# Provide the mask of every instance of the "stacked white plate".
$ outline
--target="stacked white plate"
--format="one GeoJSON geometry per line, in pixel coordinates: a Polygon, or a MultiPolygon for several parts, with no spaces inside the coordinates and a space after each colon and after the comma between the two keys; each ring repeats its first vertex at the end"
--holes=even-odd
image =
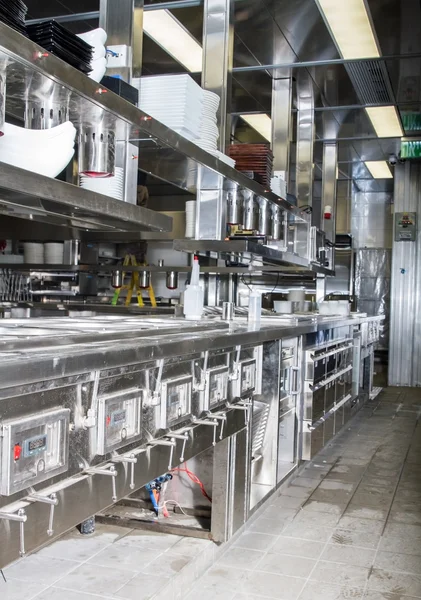
{"type": "Polygon", "coordinates": [[[44,244],[36,242],[26,242],[23,244],[24,252],[24,263],[29,264],[44,264],[44,244]]]}
{"type": "Polygon", "coordinates": [[[217,152],[217,141],[219,137],[219,131],[217,125],[217,121],[216,114],[219,106],[220,100],[219,96],[212,92],[206,90],[202,90],[202,117],[200,127],[200,134],[199,138],[195,143],[205,150],[211,153],[217,152]]]}
{"type": "Polygon", "coordinates": [[[114,176],[106,178],[94,178],[83,175],[80,176],[80,187],[120,200],[124,200],[124,170],[120,167],[115,167],[115,172],[114,176]]]}
{"type": "Polygon", "coordinates": [[[44,260],[46,264],[63,264],[64,244],[60,242],[49,242],[44,244],[44,260]]]}
{"type": "Polygon", "coordinates": [[[271,180],[271,189],[274,193],[283,198],[286,198],[287,190],[286,185],[286,181],[278,177],[272,177],[271,180]]]}
{"type": "Polygon", "coordinates": [[[202,108],[203,90],[188,74],[170,75],[142,77],[139,81],[139,108],[178,133],[191,140],[197,140],[200,136],[200,129],[202,118],[202,108]]]}
{"type": "Polygon", "coordinates": [[[186,223],[185,238],[194,238],[195,234],[196,216],[196,201],[186,201],[186,223]]]}

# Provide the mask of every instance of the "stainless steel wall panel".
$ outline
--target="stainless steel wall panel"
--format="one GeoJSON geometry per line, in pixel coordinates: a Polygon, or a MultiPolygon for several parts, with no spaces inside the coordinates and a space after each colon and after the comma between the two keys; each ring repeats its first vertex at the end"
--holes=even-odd
{"type": "MultiPolygon", "coordinates": [[[[420,298],[420,245],[421,241],[419,233],[416,242],[393,242],[391,281],[391,316],[389,362],[389,385],[410,386],[420,386],[421,382],[419,363],[421,350],[421,326],[419,322],[420,298]]],[[[421,168],[419,164],[408,161],[404,164],[395,166],[395,212],[411,211],[419,213],[421,208],[421,168]]]]}

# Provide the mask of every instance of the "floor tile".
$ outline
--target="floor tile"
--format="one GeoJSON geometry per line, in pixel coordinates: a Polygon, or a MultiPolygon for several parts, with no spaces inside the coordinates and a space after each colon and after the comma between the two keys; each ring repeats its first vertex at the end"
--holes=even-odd
{"type": "Polygon", "coordinates": [[[300,511],[296,516],[292,522],[293,523],[301,523],[305,524],[310,528],[314,526],[317,527],[323,527],[332,528],[337,526],[340,516],[329,513],[316,512],[312,513],[311,511],[300,511]]]}
{"type": "MultiPolygon", "coordinates": [[[[61,589],[57,587],[49,587],[48,589],[39,595],[33,600],[107,600],[113,598],[110,596],[93,594],[88,594],[80,591],[76,592],[74,591],[61,589]]],[[[19,598],[19,600],[28,600],[27,596],[19,598]]]]}
{"type": "Polygon", "coordinates": [[[378,509],[374,507],[362,507],[357,504],[355,504],[351,501],[344,513],[345,516],[349,516],[364,519],[370,519],[382,521],[385,521],[388,515],[388,509],[378,509]]]}
{"type": "Polygon", "coordinates": [[[187,557],[174,553],[170,549],[152,561],[141,569],[142,573],[154,575],[159,578],[164,577],[170,577],[178,573],[188,565],[191,561],[191,557],[187,557]]]}
{"type": "Polygon", "coordinates": [[[380,542],[379,550],[421,556],[421,544],[420,540],[416,539],[410,539],[402,537],[383,536],[380,542]]]}
{"type": "Polygon", "coordinates": [[[94,534],[87,535],[82,535],[76,529],[36,553],[40,556],[51,556],[55,558],[63,558],[69,560],[75,560],[79,562],[83,562],[93,556],[107,546],[115,542],[129,532],[127,528],[105,525],[97,523],[94,534]]]}
{"type": "Polygon", "coordinates": [[[421,575],[417,575],[379,569],[373,569],[368,582],[367,590],[370,591],[375,590],[394,594],[398,594],[419,597],[421,597],[421,575]]]}
{"type": "Polygon", "coordinates": [[[284,530],[282,534],[288,537],[298,538],[306,540],[311,540],[323,542],[327,542],[333,534],[334,530],[333,528],[309,526],[308,524],[302,522],[298,522],[292,521],[284,530]]]}
{"type": "Polygon", "coordinates": [[[92,593],[113,595],[124,585],[135,576],[134,572],[119,569],[115,567],[111,569],[104,567],[90,565],[85,563],[63,578],[55,586],[76,591],[92,593]]]}
{"type": "Polygon", "coordinates": [[[330,541],[331,544],[351,546],[357,546],[363,548],[376,549],[380,540],[380,534],[373,534],[363,530],[359,531],[353,531],[336,528],[330,541]]]}
{"type": "Polygon", "coordinates": [[[260,517],[254,521],[251,525],[247,527],[247,531],[251,532],[271,534],[272,535],[280,535],[291,522],[290,520],[276,520],[268,518],[260,517]]]}
{"type": "Polygon", "coordinates": [[[241,587],[246,580],[247,571],[236,568],[231,568],[217,564],[209,569],[200,580],[200,586],[206,589],[208,588],[213,590],[217,597],[219,590],[237,592],[242,591],[241,587]]]}
{"type": "Polygon", "coordinates": [[[168,535],[148,532],[144,532],[139,530],[135,530],[130,532],[125,536],[114,542],[118,545],[127,545],[140,548],[150,548],[152,547],[156,550],[160,550],[163,552],[169,549],[182,539],[182,537],[169,534],[168,535]]]}
{"type": "Polygon", "coordinates": [[[266,534],[250,532],[245,532],[239,537],[235,543],[236,547],[248,548],[256,550],[267,551],[271,549],[278,538],[277,536],[266,534]]]}
{"type": "Polygon", "coordinates": [[[255,570],[265,572],[272,573],[294,577],[308,578],[312,570],[316,564],[316,560],[284,554],[266,553],[255,567],[255,570]]]}
{"type": "MultiPolygon", "coordinates": [[[[238,595],[231,591],[226,591],[221,588],[218,592],[216,597],[214,589],[208,589],[201,587],[193,587],[191,592],[187,594],[183,600],[215,600],[216,598],[219,600],[233,600],[237,599],[237,596],[242,599],[246,599],[249,600],[246,595],[238,595]]],[[[252,598],[250,595],[250,599],[252,598]]]]}
{"type": "Polygon", "coordinates": [[[273,505],[285,508],[299,509],[305,501],[305,499],[299,497],[295,497],[284,495],[280,495],[273,503],[273,505]]]}
{"type": "Polygon", "coordinates": [[[287,496],[299,498],[306,500],[312,493],[312,489],[296,486],[290,485],[282,491],[282,496],[287,496]]]}
{"type": "Polygon", "coordinates": [[[149,600],[161,590],[166,580],[163,580],[152,575],[140,574],[131,579],[130,581],[121,587],[118,591],[113,594],[113,598],[122,598],[126,600],[149,600]]]}
{"type": "Polygon", "coordinates": [[[52,584],[79,566],[80,563],[68,560],[41,556],[34,554],[19,561],[4,569],[6,579],[10,578],[39,583],[52,584]]]}
{"type": "Polygon", "coordinates": [[[265,596],[265,597],[286,600],[297,600],[302,589],[305,583],[305,579],[301,579],[272,573],[264,573],[256,571],[252,571],[248,573],[244,591],[248,593],[265,596]]]}
{"type": "Polygon", "coordinates": [[[376,591],[368,591],[364,596],[364,600],[412,600],[415,598],[412,596],[408,596],[399,594],[393,594],[386,592],[384,593],[376,591]]]}
{"type": "Polygon", "coordinates": [[[317,559],[321,554],[325,545],[323,542],[304,540],[282,536],[279,536],[270,553],[287,554],[308,558],[317,559]]]}
{"type": "Polygon", "coordinates": [[[344,585],[352,587],[365,587],[371,569],[368,568],[346,564],[330,562],[320,560],[316,566],[310,577],[311,580],[340,585],[344,585]]]}
{"type": "Polygon", "coordinates": [[[381,551],[377,553],[374,566],[380,569],[417,574],[421,573],[421,557],[413,555],[381,551]]]}
{"type": "Polygon", "coordinates": [[[324,512],[332,514],[332,513],[338,515],[342,515],[346,508],[347,504],[346,502],[342,504],[335,504],[326,502],[322,502],[310,499],[303,508],[303,510],[311,512],[324,512]]]}
{"type": "Polygon", "coordinates": [[[145,549],[139,549],[135,547],[112,545],[102,550],[89,560],[87,564],[98,565],[104,567],[108,567],[112,568],[117,565],[118,568],[135,572],[139,572],[156,558],[162,554],[162,552],[153,548],[145,549]]]}
{"type": "Polygon", "coordinates": [[[183,538],[171,547],[171,552],[185,556],[195,557],[197,554],[202,552],[214,545],[212,541],[203,539],[185,537],[183,538]]]}
{"type": "Polygon", "coordinates": [[[32,600],[32,598],[43,591],[47,586],[46,584],[35,582],[31,582],[9,579],[8,577],[6,583],[0,575],[0,596],[1,600],[32,600]]]}
{"type": "Polygon", "coordinates": [[[347,516],[342,516],[338,523],[337,528],[352,531],[362,531],[368,534],[376,535],[380,536],[383,531],[384,527],[384,522],[380,521],[359,518],[347,516]]]}
{"type": "Polygon", "coordinates": [[[362,548],[353,546],[342,546],[335,544],[328,544],[323,552],[321,556],[321,560],[341,563],[368,568],[372,567],[375,555],[375,550],[373,549],[362,548]]]}
{"type": "Polygon", "coordinates": [[[363,588],[345,587],[347,586],[329,584],[314,581],[310,581],[306,583],[303,591],[299,597],[299,600],[359,600],[363,598],[363,588]]]}
{"type": "Polygon", "coordinates": [[[266,552],[246,548],[232,547],[223,554],[217,563],[224,566],[241,568],[246,570],[250,570],[256,567],[261,561],[263,557],[267,556],[266,552]]]}
{"type": "Polygon", "coordinates": [[[293,487],[293,486],[302,487],[309,489],[314,489],[319,485],[319,481],[312,478],[307,477],[303,476],[300,475],[291,482],[290,486],[293,487]]]}

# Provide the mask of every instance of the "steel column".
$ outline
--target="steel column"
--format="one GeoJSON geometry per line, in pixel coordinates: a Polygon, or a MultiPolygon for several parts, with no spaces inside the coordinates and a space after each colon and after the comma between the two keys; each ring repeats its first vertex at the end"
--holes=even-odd
{"type": "Polygon", "coordinates": [[[274,156],[273,171],[280,171],[285,173],[285,180],[288,181],[290,145],[291,140],[292,106],[292,78],[280,79],[274,78],[272,82],[272,108],[271,112],[272,124],[272,148],[274,156]]]}
{"type": "Polygon", "coordinates": [[[322,207],[320,218],[320,227],[326,234],[326,239],[334,243],[336,234],[336,207],[337,175],[338,153],[338,148],[336,143],[325,143],[323,150],[322,181],[322,207]],[[324,219],[325,207],[331,206],[331,219],[324,219]]]}
{"type": "Polygon", "coordinates": [[[314,125],[314,94],[312,80],[306,71],[299,71],[297,77],[297,104],[298,108],[297,123],[297,140],[296,149],[297,153],[296,162],[296,186],[298,206],[301,207],[308,206],[312,207],[313,165],[314,125]]]}
{"type": "Polygon", "coordinates": [[[219,132],[219,138],[218,147],[220,151],[225,152],[225,148],[230,142],[231,120],[231,95],[234,40],[233,17],[233,0],[205,0],[204,4],[203,27],[203,54],[202,87],[219,95],[221,99],[217,115],[217,120],[219,132]]]}
{"type": "Polygon", "coordinates": [[[127,54],[124,66],[107,69],[108,74],[117,75],[129,83],[131,83],[132,77],[140,77],[142,64],[143,26],[143,0],[120,0],[116,2],[112,0],[100,0],[100,7],[99,24],[107,33],[107,46],[127,46],[127,54]]]}

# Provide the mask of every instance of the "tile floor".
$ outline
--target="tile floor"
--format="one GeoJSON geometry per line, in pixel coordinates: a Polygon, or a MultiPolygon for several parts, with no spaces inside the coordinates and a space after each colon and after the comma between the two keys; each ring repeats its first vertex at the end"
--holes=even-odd
{"type": "Polygon", "coordinates": [[[421,597],[421,422],[421,390],[391,388],[385,390],[375,401],[366,406],[340,435],[301,471],[291,484],[269,500],[259,515],[229,547],[219,549],[209,541],[138,532],[116,527],[99,526],[94,536],[81,536],[75,531],[37,553],[4,569],[7,583],[0,581],[0,600],[149,600],[156,597],[162,600],[263,600],[267,599],[290,600],[408,600],[421,597]]]}

